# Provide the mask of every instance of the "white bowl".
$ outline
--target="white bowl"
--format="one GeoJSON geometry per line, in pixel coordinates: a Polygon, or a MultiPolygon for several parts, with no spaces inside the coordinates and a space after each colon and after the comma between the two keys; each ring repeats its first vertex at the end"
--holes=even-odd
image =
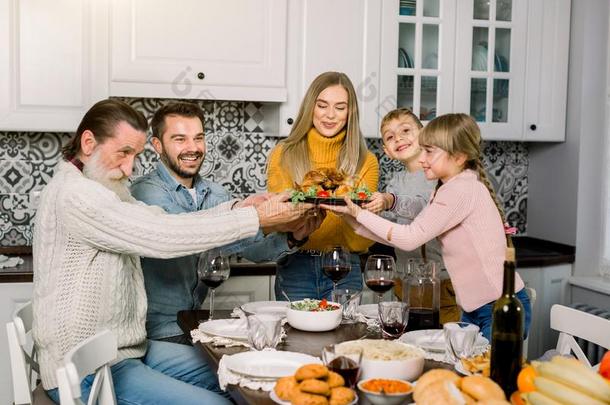
{"type": "MultiPolygon", "coordinates": [[[[329,301],[328,303],[331,304],[338,305],[338,309],[330,311],[322,311],[318,312],[310,311],[296,310],[289,306],[286,312],[287,321],[293,328],[305,331],[316,332],[333,330],[341,323],[342,317],[342,309],[340,304],[329,301]]],[[[301,301],[292,301],[293,304],[301,301]]]]}
{"type": "Polygon", "coordinates": [[[361,380],[373,378],[400,379],[410,381],[414,381],[422,374],[425,360],[425,352],[421,349],[415,346],[403,343],[399,341],[385,341],[363,339],[358,341],[343,342],[340,346],[354,344],[363,345],[363,357],[361,361],[361,380]],[[393,346],[393,352],[403,348],[413,354],[407,358],[396,360],[374,360],[367,356],[367,349],[377,344],[376,342],[384,342],[378,344],[389,345],[402,345],[402,348],[398,346],[393,346]]]}
{"type": "Polygon", "coordinates": [[[412,384],[407,381],[402,380],[398,379],[389,379],[400,381],[408,384],[412,387],[408,392],[402,393],[394,393],[392,394],[375,392],[364,389],[363,386],[366,382],[370,381],[370,379],[365,380],[360,380],[357,385],[358,389],[364,394],[371,404],[376,405],[396,405],[404,403],[407,398],[412,394],[413,390],[412,384]]]}

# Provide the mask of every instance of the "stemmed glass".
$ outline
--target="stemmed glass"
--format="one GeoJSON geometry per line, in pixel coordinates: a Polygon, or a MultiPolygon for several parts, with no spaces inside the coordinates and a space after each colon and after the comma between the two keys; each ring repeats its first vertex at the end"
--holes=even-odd
{"type": "Polygon", "coordinates": [[[335,246],[323,254],[322,259],[322,269],[325,275],[331,279],[333,283],[333,297],[336,290],[338,281],[346,277],[351,270],[351,265],[350,254],[346,249],[341,246],[335,246]]]}
{"type": "Polygon", "coordinates": [[[210,307],[208,321],[213,319],[215,289],[230,277],[230,268],[229,259],[227,256],[223,256],[219,250],[212,250],[200,254],[197,268],[199,279],[211,290],[210,299],[210,307]]]}
{"type": "Polygon", "coordinates": [[[384,294],[395,286],[395,277],[396,265],[393,257],[386,255],[370,255],[367,260],[364,271],[364,279],[367,286],[377,294],[378,298],[377,303],[381,302],[384,294]]]}

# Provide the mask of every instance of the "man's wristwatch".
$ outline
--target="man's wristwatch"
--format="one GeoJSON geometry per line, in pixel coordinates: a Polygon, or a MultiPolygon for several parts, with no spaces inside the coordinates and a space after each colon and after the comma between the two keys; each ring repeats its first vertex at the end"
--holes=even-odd
{"type": "Polygon", "coordinates": [[[308,242],[308,237],[303,238],[305,239],[299,240],[295,239],[293,233],[288,231],[287,236],[287,240],[289,247],[299,247],[303,245],[308,242]]]}

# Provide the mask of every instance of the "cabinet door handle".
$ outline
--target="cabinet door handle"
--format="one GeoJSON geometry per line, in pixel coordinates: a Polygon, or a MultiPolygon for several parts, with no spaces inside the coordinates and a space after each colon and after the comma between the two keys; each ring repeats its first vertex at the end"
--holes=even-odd
{"type": "Polygon", "coordinates": [[[531,130],[534,131],[538,128],[537,127],[536,124],[531,124],[530,127],[531,130]]]}
{"type": "Polygon", "coordinates": [[[197,77],[198,79],[203,80],[205,78],[205,74],[203,72],[199,72],[198,74],[197,72],[197,77]]]}
{"type": "Polygon", "coordinates": [[[293,118],[288,118],[286,122],[288,123],[286,124],[292,125],[294,121],[293,118]]]}

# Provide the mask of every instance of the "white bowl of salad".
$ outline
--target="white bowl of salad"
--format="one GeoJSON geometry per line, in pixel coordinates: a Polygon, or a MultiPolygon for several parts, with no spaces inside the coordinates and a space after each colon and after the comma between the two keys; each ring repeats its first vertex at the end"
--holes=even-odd
{"type": "Polygon", "coordinates": [[[304,331],[317,332],[333,330],[341,323],[342,317],[342,312],[341,305],[327,300],[304,299],[300,301],[293,301],[287,310],[286,314],[288,323],[296,329],[304,331]]]}

